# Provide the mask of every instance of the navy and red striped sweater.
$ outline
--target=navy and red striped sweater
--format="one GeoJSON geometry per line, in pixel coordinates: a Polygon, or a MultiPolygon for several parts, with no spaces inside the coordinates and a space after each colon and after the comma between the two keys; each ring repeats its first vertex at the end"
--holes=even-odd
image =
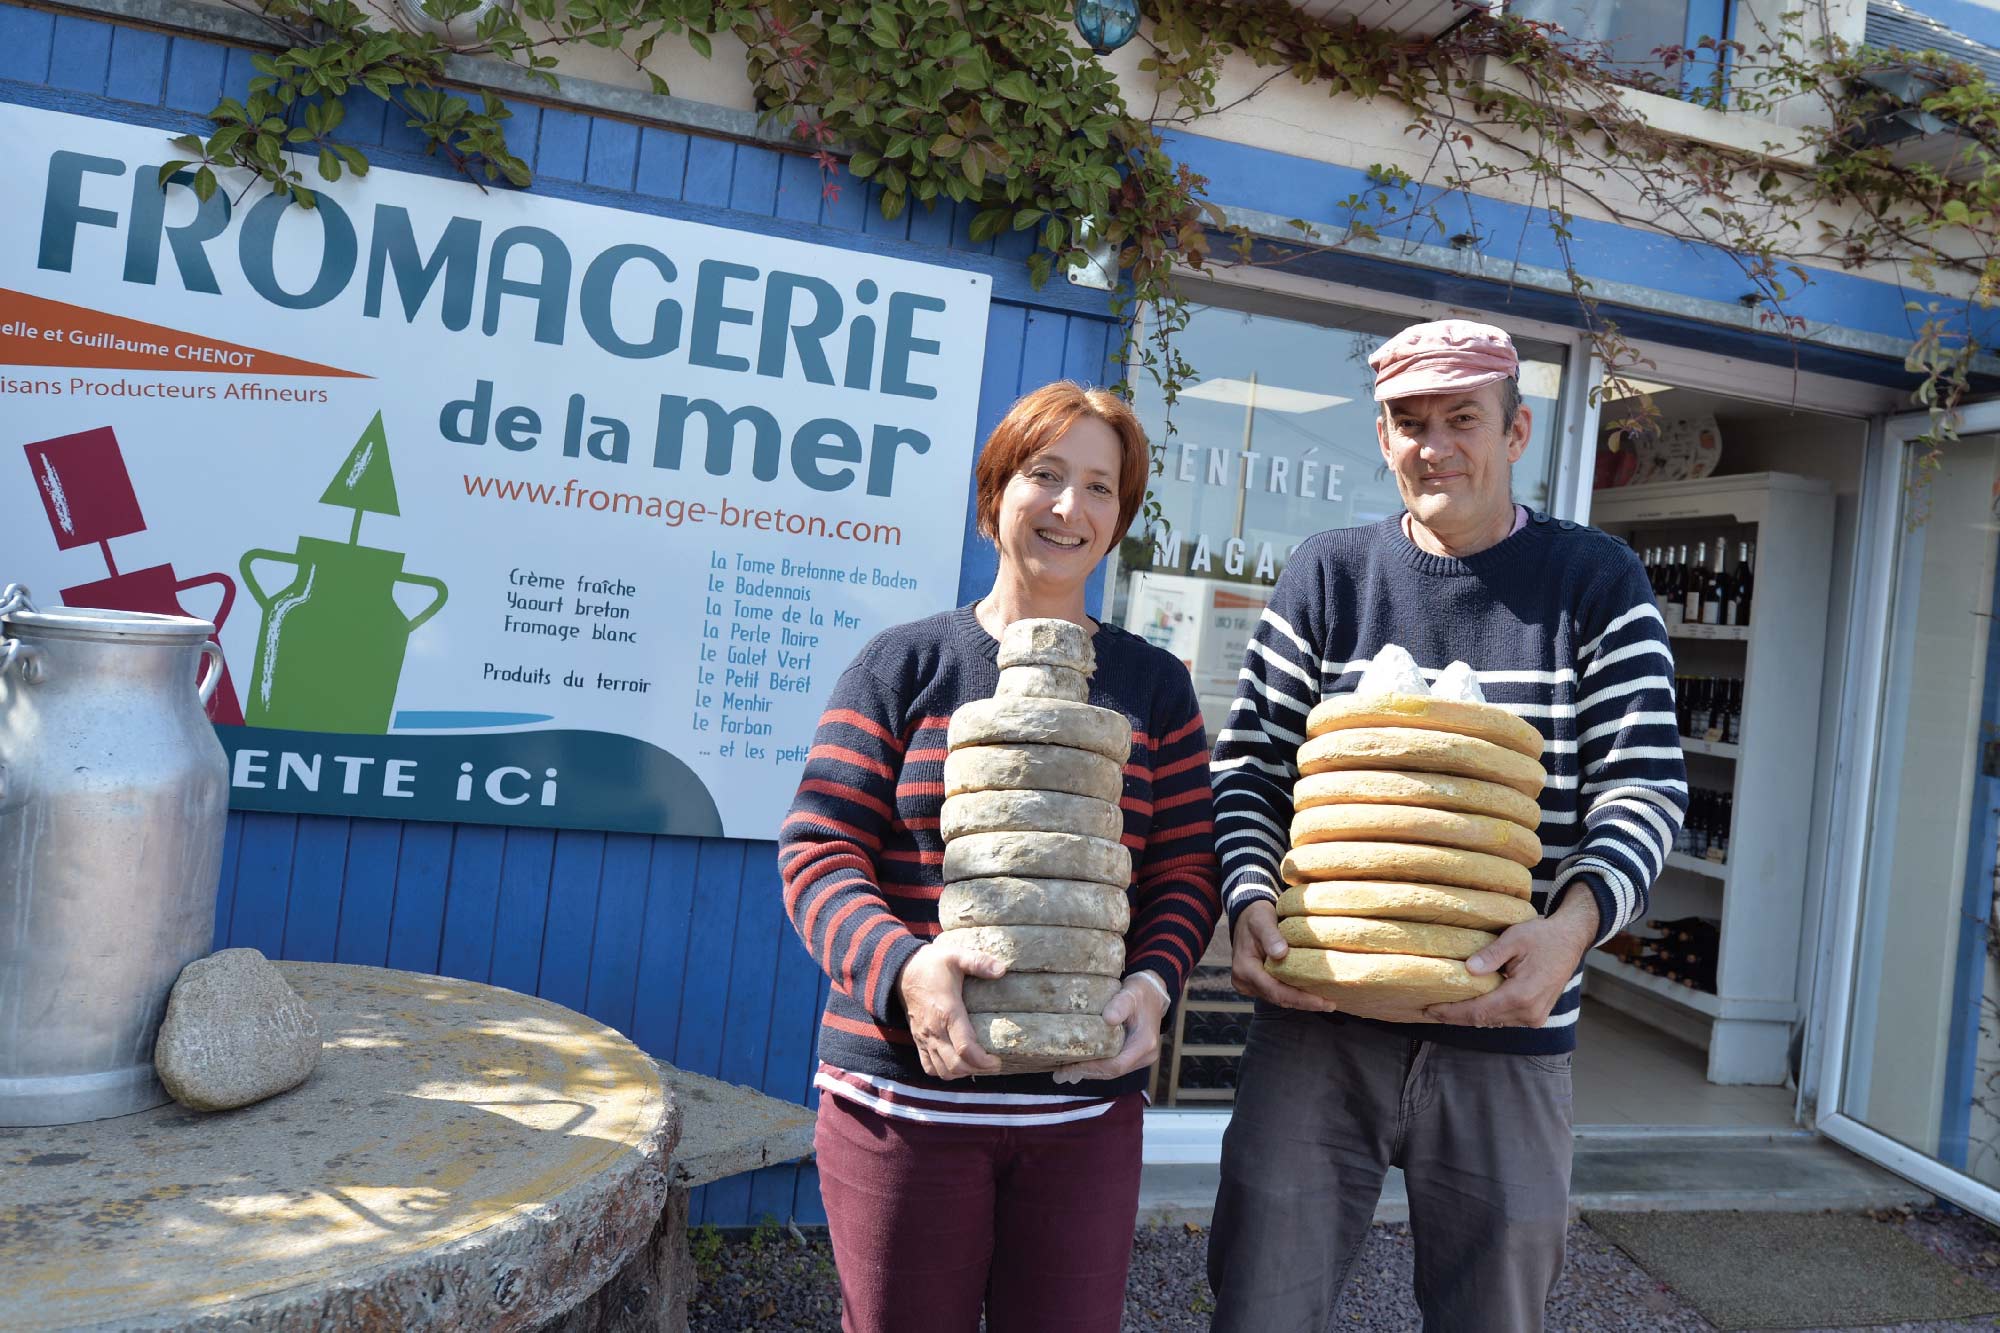
{"type": "MultiPolygon", "coordinates": [[[[1114,1081],[1058,1087],[1046,1073],[946,1083],[923,1074],[896,989],[902,967],[937,932],[943,849],[939,826],[948,721],[958,705],[992,695],[998,684],[997,646],[969,605],[876,635],[838,681],[822,717],[797,796],[780,832],[778,853],[787,912],[812,955],[833,981],[820,1032],[821,1062],[881,1091],[884,1079],[911,1089],[953,1090],[956,1104],[974,1090],[1008,1101],[1095,1101],[1143,1088],[1144,1070],[1114,1081]]],[[[1126,937],[1126,975],[1150,969],[1176,997],[1209,939],[1220,911],[1218,868],[1213,846],[1207,744],[1191,681],[1177,658],[1108,623],[1097,631],[1090,703],[1126,713],[1135,738],[1125,773],[1123,842],[1133,851],[1132,922],[1126,937]]]]}

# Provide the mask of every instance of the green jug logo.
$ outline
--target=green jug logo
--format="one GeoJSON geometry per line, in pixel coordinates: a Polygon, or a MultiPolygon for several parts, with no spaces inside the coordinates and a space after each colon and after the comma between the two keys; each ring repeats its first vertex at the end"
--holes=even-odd
{"type": "Polygon", "coordinates": [[[404,553],[360,544],[361,523],[366,512],[400,517],[385,428],[378,411],[328,484],[318,502],[355,510],[347,543],[300,536],[292,553],[254,548],[241,558],[242,581],[263,610],[257,650],[246,692],[245,719],[248,725],[310,731],[381,734],[388,731],[410,635],[443,607],[448,591],[439,579],[403,572],[404,553]],[[293,578],[283,589],[267,593],[252,568],[260,560],[293,566],[293,578]],[[433,589],[435,597],[415,616],[406,615],[393,596],[398,583],[433,589]]]}

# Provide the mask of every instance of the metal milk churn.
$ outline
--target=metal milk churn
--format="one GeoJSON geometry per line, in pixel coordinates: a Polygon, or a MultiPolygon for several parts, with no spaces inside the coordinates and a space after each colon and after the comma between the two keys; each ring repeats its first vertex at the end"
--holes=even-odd
{"type": "Polygon", "coordinates": [[[0,593],[0,1126],[61,1124],[128,1114],[168,1100],[153,1071],[152,1050],[172,984],[186,964],[209,953],[227,810],[228,774],[225,754],[203,710],[219,680],[221,656],[205,620],[125,611],[35,607],[17,584],[0,593]]]}

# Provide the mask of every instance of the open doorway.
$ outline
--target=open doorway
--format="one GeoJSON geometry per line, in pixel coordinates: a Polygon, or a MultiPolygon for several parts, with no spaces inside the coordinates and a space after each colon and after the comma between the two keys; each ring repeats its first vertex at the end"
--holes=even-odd
{"type": "Polygon", "coordinates": [[[1789,1128],[1798,1121],[1799,1033],[1806,1014],[1843,672],[1850,586],[1868,430],[1866,420],[1670,385],[1655,385],[1648,415],[1634,398],[1603,405],[1590,522],[1627,540],[1647,565],[1674,651],[1677,711],[1692,798],[1687,826],[1641,922],[1589,958],[1574,1080],[1578,1126],[1665,1126],[1729,1131],[1789,1128]]]}

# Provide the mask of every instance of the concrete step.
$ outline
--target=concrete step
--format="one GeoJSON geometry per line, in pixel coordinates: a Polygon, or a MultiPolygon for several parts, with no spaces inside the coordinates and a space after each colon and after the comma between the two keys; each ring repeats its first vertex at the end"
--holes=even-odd
{"type": "MultiPolygon", "coordinates": [[[[1930,1202],[1930,1194],[1808,1131],[1692,1131],[1676,1128],[1620,1127],[1612,1131],[1586,1130],[1577,1135],[1572,1173],[1572,1211],[1686,1211],[1707,1210],[1786,1211],[1861,1210],[1930,1202]]],[[[1149,1225],[1210,1222],[1217,1179],[1215,1165],[1147,1165],[1141,1175],[1140,1222],[1149,1225]]],[[[1377,1222],[1407,1221],[1408,1206],[1402,1172],[1392,1168],[1376,1211],[1377,1222]]]]}

